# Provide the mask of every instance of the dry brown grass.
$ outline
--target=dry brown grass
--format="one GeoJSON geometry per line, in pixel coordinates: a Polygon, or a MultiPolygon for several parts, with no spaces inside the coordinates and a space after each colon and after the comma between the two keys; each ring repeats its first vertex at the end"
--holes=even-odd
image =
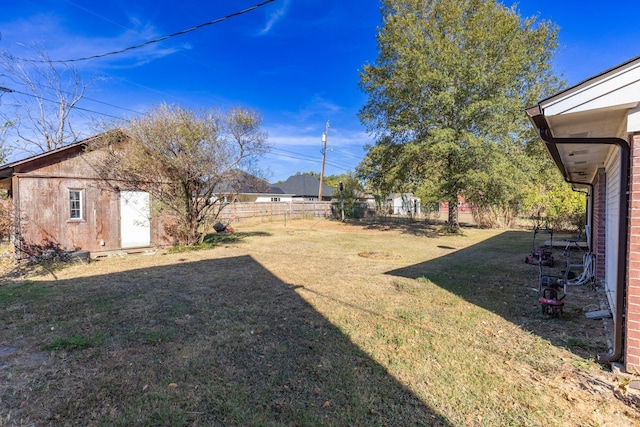
{"type": "Polygon", "coordinates": [[[235,237],[210,250],[170,254],[139,255],[21,273],[22,277],[8,276],[0,286],[0,425],[440,425],[625,426],[640,423],[632,397],[625,394],[622,380],[593,362],[593,356],[608,349],[601,321],[586,321],[583,308],[598,298],[591,288],[572,288],[562,320],[541,315],[536,300],[537,270],[521,261],[531,246],[531,232],[466,229],[463,236],[439,235],[436,228],[423,223],[345,224],[316,219],[283,223],[237,224],[235,237]]]}

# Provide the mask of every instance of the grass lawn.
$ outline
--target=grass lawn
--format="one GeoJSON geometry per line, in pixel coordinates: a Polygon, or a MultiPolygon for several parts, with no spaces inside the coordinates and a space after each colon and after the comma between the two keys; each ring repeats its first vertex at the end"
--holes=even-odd
{"type": "Polygon", "coordinates": [[[461,235],[439,235],[436,228],[422,223],[368,223],[346,224],[318,219],[258,224],[234,224],[237,233],[220,239],[216,248],[197,251],[103,258],[88,264],[43,267],[4,275],[0,280],[0,425],[4,425],[305,426],[313,425],[348,426],[630,426],[640,424],[634,396],[626,393],[626,381],[593,362],[595,355],[608,349],[602,320],[587,320],[583,312],[598,304],[600,293],[589,287],[571,287],[562,319],[542,314],[537,302],[538,269],[522,261],[531,248],[532,232],[468,229],[461,235]]]}

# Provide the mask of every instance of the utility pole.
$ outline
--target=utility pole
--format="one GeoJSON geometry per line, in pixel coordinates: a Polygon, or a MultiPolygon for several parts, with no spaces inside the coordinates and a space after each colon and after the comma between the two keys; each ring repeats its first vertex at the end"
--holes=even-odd
{"type": "Polygon", "coordinates": [[[329,126],[329,122],[327,119],[325,131],[322,136],[323,148],[322,152],[323,156],[321,170],[320,178],[319,193],[319,201],[322,202],[323,192],[324,171],[326,155],[326,151],[328,135],[329,126]]]}

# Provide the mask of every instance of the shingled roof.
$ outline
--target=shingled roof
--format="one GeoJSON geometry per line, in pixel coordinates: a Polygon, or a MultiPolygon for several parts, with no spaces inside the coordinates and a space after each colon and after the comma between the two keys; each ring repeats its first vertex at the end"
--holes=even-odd
{"type": "Polygon", "coordinates": [[[229,177],[217,186],[216,187],[216,193],[221,194],[233,194],[237,193],[248,194],[285,194],[279,187],[273,186],[266,181],[253,175],[239,169],[235,169],[229,172],[229,177]]]}
{"type": "MultiPolygon", "coordinates": [[[[293,194],[298,197],[318,197],[320,181],[312,175],[306,174],[302,174],[300,175],[295,175],[288,178],[284,183],[275,185],[281,189],[286,194],[293,194]]],[[[330,198],[333,194],[334,189],[331,187],[323,183],[323,198],[328,197],[330,198]]]]}

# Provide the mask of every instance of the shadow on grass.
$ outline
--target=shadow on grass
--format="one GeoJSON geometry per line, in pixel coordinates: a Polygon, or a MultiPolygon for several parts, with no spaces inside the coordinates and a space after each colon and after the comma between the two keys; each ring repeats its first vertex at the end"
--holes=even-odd
{"type": "MultiPolygon", "coordinates": [[[[561,319],[542,314],[538,299],[539,270],[537,266],[524,263],[524,258],[531,250],[532,232],[507,231],[493,238],[436,259],[387,272],[386,274],[414,279],[425,278],[475,305],[491,311],[560,347],[564,347],[582,357],[593,358],[598,352],[607,352],[607,340],[602,323],[585,318],[584,307],[599,303],[599,297],[595,291],[587,287],[571,287],[565,299],[565,310],[561,319]]],[[[555,268],[544,268],[543,275],[559,276],[563,257],[557,253],[558,262],[555,268]]]]}
{"type": "Polygon", "coordinates": [[[271,236],[271,233],[258,231],[253,232],[232,232],[210,233],[205,236],[203,243],[210,244],[223,244],[236,243],[243,240],[248,237],[252,237],[256,236],[261,237],[266,237],[271,236]]]}
{"type": "Polygon", "coordinates": [[[14,295],[20,286],[0,288],[0,321],[3,325],[2,342],[16,351],[4,358],[0,376],[0,420],[10,416],[27,424],[173,425],[450,425],[432,408],[428,407],[369,357],[295,292],[297,288],[281,281],[249,256],[245,256],[172,265],[87,278],[30,284],[33,299],[27,294],[14,295]],[[77,341],[84,343],[81,348],[53,345],[77,341]],[[34,290],[33,286],[47,290],[46,295],[34,290]]]}
{"type": "Polygon", "coordinates": [[[368,230],[387,231],[400,231],[401,233],[431,237],[436,237],[438,232],[438,226],[434,221],[426,220],[418,220],[407,217],[374,217],[376,218],[371,218],[356,220],[351,220],[350,223],[357,226],[361,226],[368,230]]]}
{"type": "Polygon", "coordinates": [[[261,236],[266,237],[272,234],[265,232],[226,232],[210,233],[204,236],[202,243],[198,243],[190,246],[175,246],[168,249],[168,253],[178,253],[196,251],[213,248],[220,245],[230,245],[238,243],[248,237],[257,236],[261,236]]]}
{"type": "MultiPolygon", "coordinates": [[[[370,230],[387,231],[398,231],[404,234],[408,234],[426,237],[436,237],[440,235],[445,223],[444,221],[437,219],[417,219],[409,217],[397,217],[392,216],[388,217],[378,217],[354,220],[349,220],[352,225],[358,225],[370,230]]],[[[462,223],[463,226],[470,226],[472,225],[462,223]]]]}

